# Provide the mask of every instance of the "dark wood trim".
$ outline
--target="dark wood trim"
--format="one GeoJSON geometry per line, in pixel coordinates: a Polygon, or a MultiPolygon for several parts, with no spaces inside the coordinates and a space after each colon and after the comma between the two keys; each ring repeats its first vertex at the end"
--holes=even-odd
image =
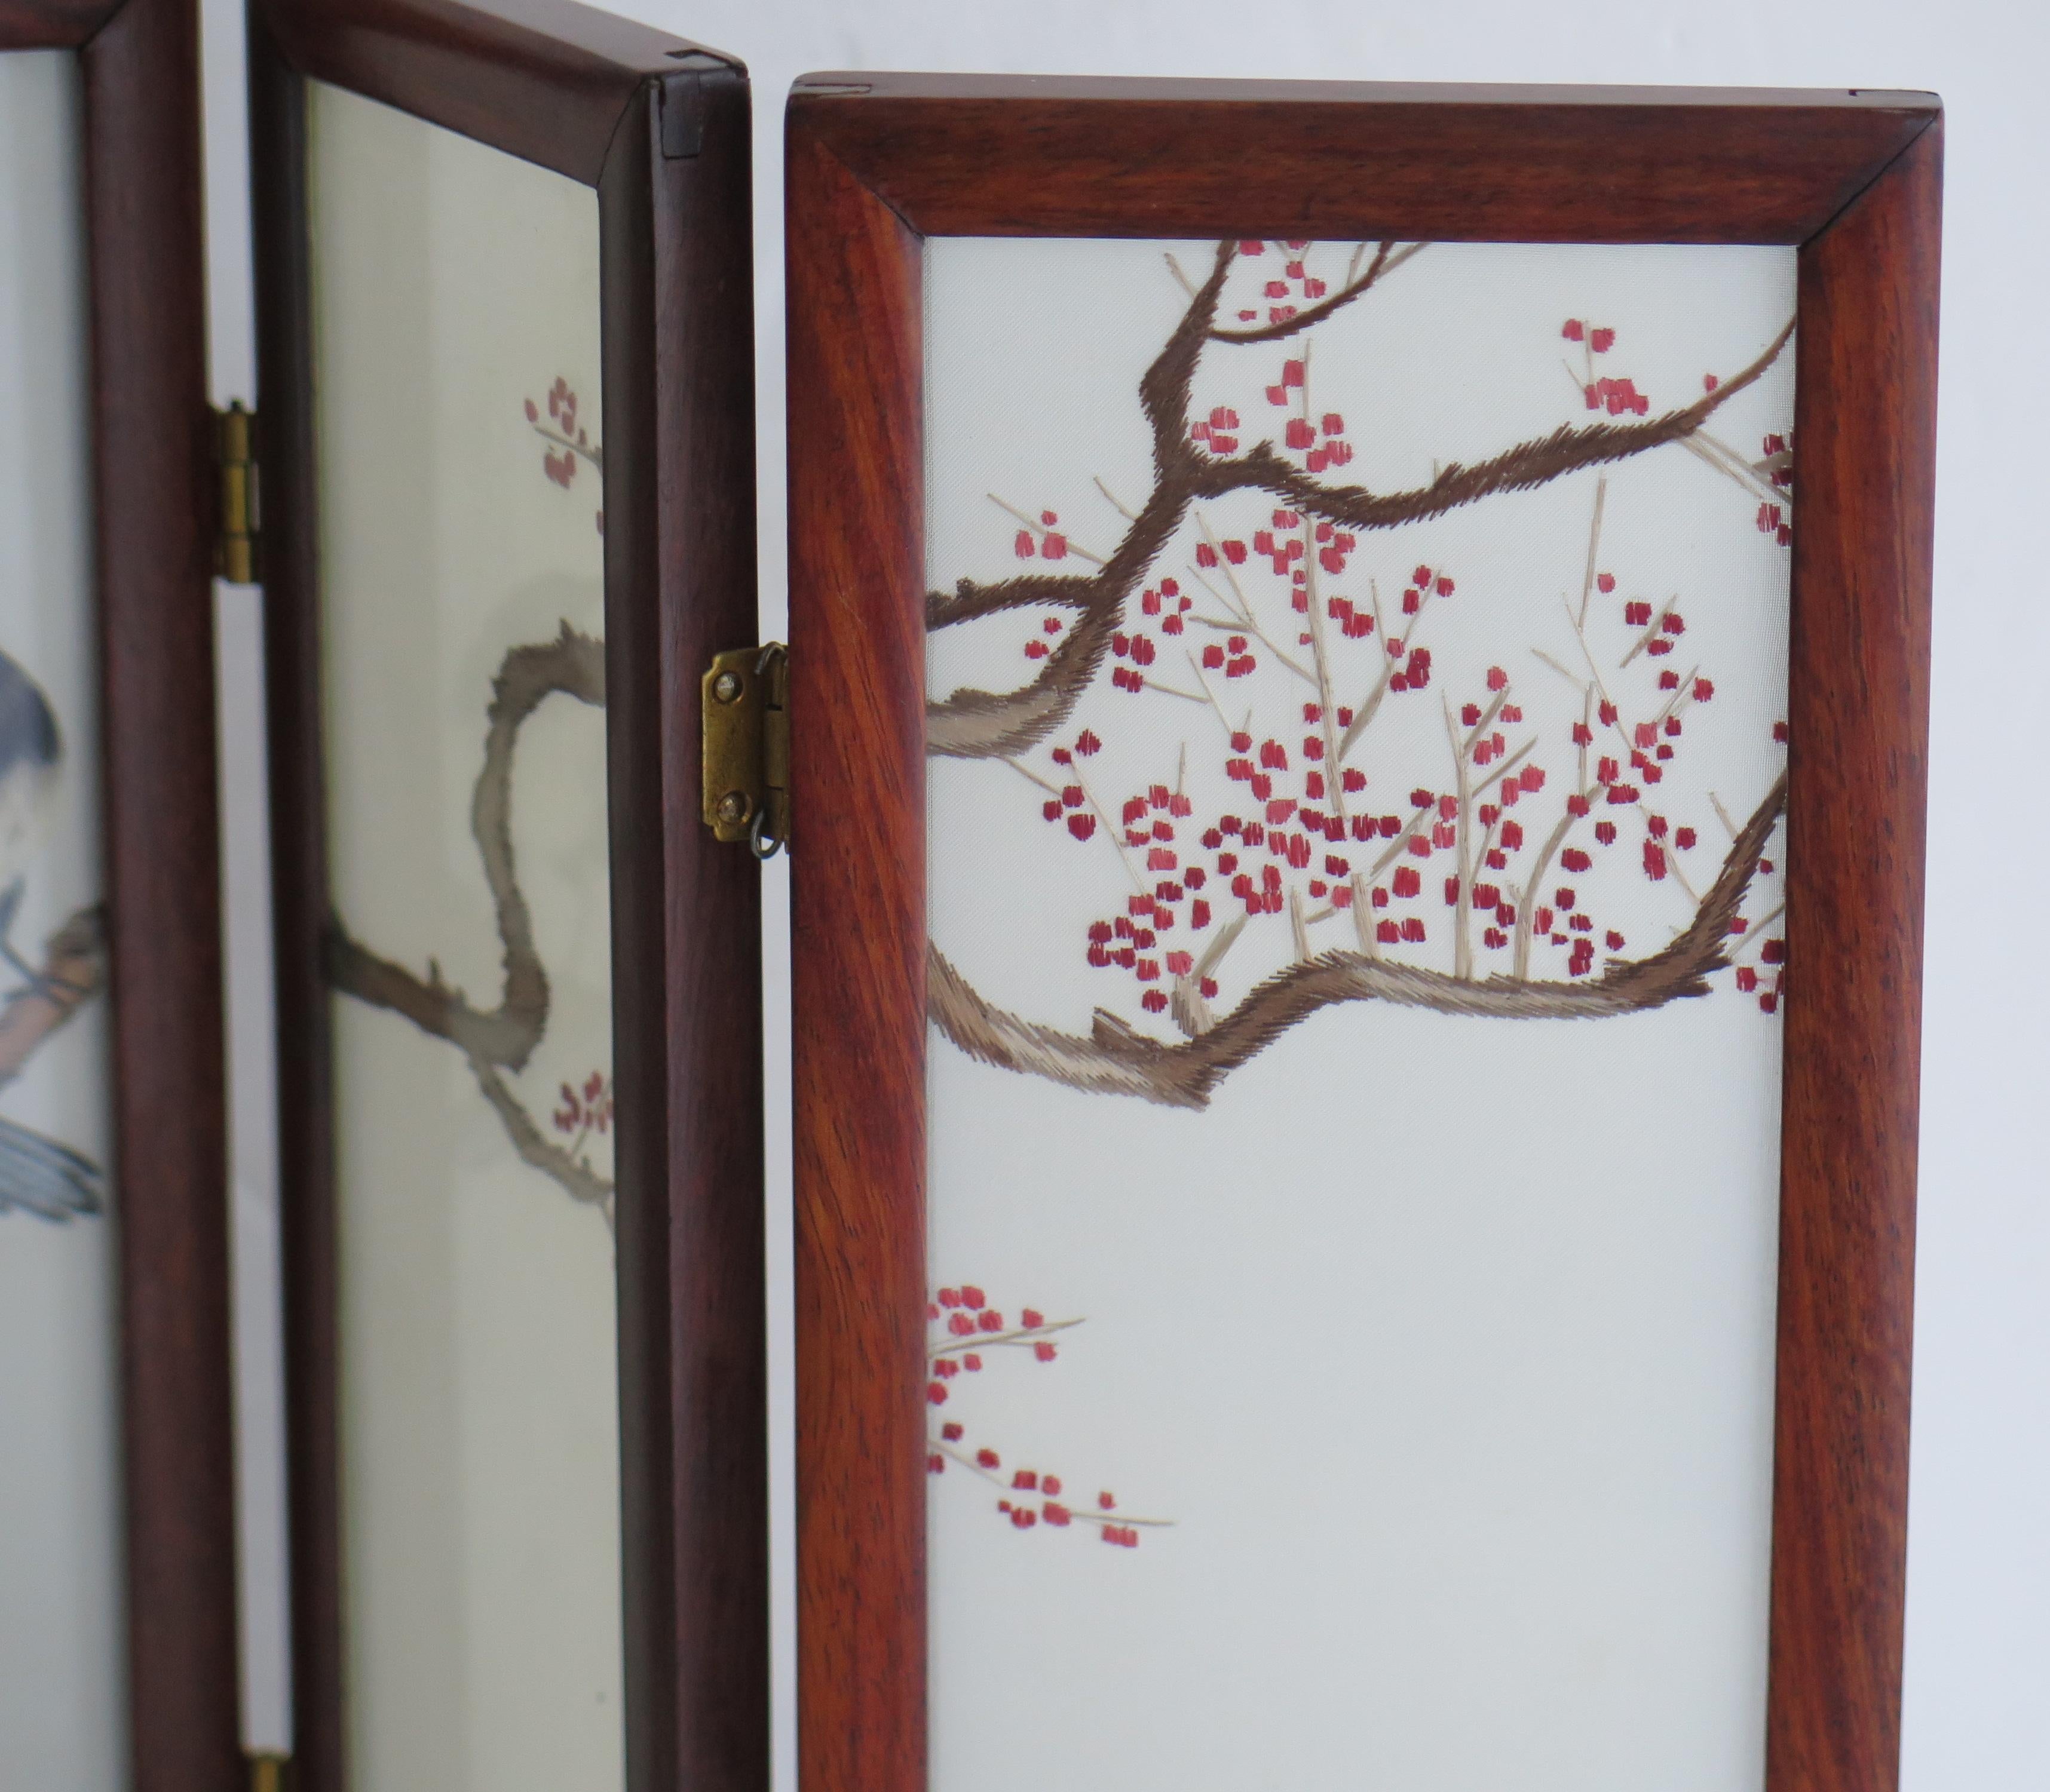
{"type": "Polygon", "coordinates": [[[769,1782],[766,1429],[758,872],[745,851],[715,846],[698,817],[698,672],[714,653],[755,639],[750,154],[746,72],[727,58],[567,4],[497,14],[430,0],[259,6],[250,25],[259,366],[263,407],[298,1779],[301,1792],[344,1792],[336,1267],[304,82],[310,76],[368,95],[596,187],[600,206],[628,1782],[634,1792],[759,1792],[769,1782]]]}
{"type": "Polygon", "coordinates": [[[108,915],[114,1015],[112,1073],[119,1249],[132,1778],[138,1792],[215,1792],[240,1773],[225,1069],[216,806],[211,479],[197,15],[192,0],[127,0],[86,45],[82,60],[92,326],[94,490],[101,637],[108,915]]]}
{"type": "Polygon", "coordinates": [[[1908,1495],[1942,158],[1939,120],[1801,253],[1795,436],[1799,477],[1791,671],[1788,949],[1800,986],[1787,1004],[1767,1786],[1775,1792],[1888,1792],[1897,1783],[1908,1495]]]}
{"type": "Polygon", "coordinates": [[[1789,912],[1798,985],[1787,1012],[1770,1706],[1769,1792],[1890,1792],[1896,1775],[1909,1359],[1941,107],[1929,95],[1558,92],[1036,81],[853,75],[801,83],[787,115],[794,781],[802,791],[794,906],[801,1778],[825,1792],[918,1792],[925,1781],[923,1365],[924,801],[921,234],[1799,243],[1802,246],[1789,912]]]}
{"type": "Polygon", "coordinates": [[[745,68],[724,53],[567,0],[501,0],[490,7],[447,0],[258,0],[257,6],[286,62],[301,74],[345,87],[594,186],[598,183],[615,131],[643,84],[688,68],[745,68]]]}
{"type": "Polygon", "coordinates": [[[1333,84],[820,75],[801,80],[790,100],[790,135],[826,142],[922,235],[1173,236],[1200,217],[1202,236],[1353,240],[1413,237],[1425,219],[1436,240],[1802,243],[1819,230],[1936,115],[1933,97],[1919,94],[1625,88],[1453,88],[1333,84]]]}
{"type": "Polygon", "coordinates": [[[327,917],[323,741],[321,724],[313,400],[303,84],[284,62],[261,7],[249,12],[247,68],[262,498],[266,699],[269,738],[282,1291],[294,1778],[302,1792],[341,1792],[344,1781],[336,1275],[330,1032],[322,953],[327,917]]]}
{"type": "Polygon", "coordinates": [[[614,975],[629,1786],[762,1792],[770,1782],[767,1473],[759,871],[748,851],[716,843],[700,818],[700,676],[715,653],[757,639],[750,93],[744,75],[722,68],[643,85],[621,125],[601,181],[606,460],[606,653],[614,975]],[[699,154],[665,156],[664,112],[687,107],[703,130],[699,154]]]}
{"type": "Polygon", "coordinates": [[[924,1357],[926,939],[925,590],[922,275],[920,240],[824,145],[793,132],[786,163],[788,329],[793,788],[802,791],[792,859],[797,1463],[799,1773],[808,1792],[924,1792],[926,1781],[924,1357]]]}
{"type": "Polygon", "coordinates": [[[211,416],[208,395],[198,25],[193,0],[119,0],[115,4],[10,0],[0,7],[0,49],[80,49],[91,359],[92,456],[111,1010],[111,1084],[117,1231],[130,1773],[138,1792],[214,1792],[240,1774],[224,1023],[221,977],[212,561],[211,416]]]}
{"type": "Polygon", "coordinates": [[[75,49],[81,47],[119,10],[123,0],[0,0],[0,52],[48,49],[75,49]]]}

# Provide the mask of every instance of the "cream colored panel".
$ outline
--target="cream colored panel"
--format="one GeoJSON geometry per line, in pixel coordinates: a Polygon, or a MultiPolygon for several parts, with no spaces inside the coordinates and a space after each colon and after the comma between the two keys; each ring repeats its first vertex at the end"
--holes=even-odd
{"type": "Polygon", "coordinates": [[[622,1783],[620,1584],[614,1256],[610,1222],[610,1027],[602,621],[598,205],[592,191],[364,99],[315,85],[310,134],[329,847],[334,910],[350,944],[337,956],[334,1007],[341,1318],[341,1423],[348,1732],[356,1786],[548,1792],[622,1783]]]}
{"type": "Polygon", "coordinates": [[[930,1067],[933,1782],[940,1792],[1092,1787],[1390,1786],[1407,1792],[1756,1792],[1763,1771],[1782,976],[1780,796],[1787,661],[1794,251],[1783,249],[946,240],[927,246],[928,575],[933,590],[984,586],[984,616],[931,639],[930,917],[939,952],[930,1067]]]}

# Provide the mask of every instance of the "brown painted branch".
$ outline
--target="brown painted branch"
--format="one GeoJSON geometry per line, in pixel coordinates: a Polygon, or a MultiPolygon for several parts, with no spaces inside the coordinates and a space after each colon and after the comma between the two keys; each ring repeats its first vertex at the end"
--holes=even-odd
{"type": "Polygon", "coordinates": [[[1280,322],[1245,330],[1212,329],[1208,333],[1210,341],[1241,345],[1253,345],[1286,339],[1319,323],[1371,289],[1380,279],[1429,245],[1416,242],[1398,253],[1393,253],[1393,240],[1382,241],[1366,273],[1339,292],[1280,322]]]}
{"type": "Polygon", "coordinates": [[[94,905],[76,910],[45,942],[45,963],[37,980],[13,994],[0,1010],[0,1087],[14,1080],[40,1046],[105,985],[107,969],[104,915],[100,906],[94,905]]]}
{"type": "Polygon", "coordinates": [[[568,1152],[548,1141],[493,1065],[472,1052],[466,1054],[483,1095],[498,1116],[516,1151],[524,1162],[552,1178],[578,1202],[597,1207],[612,1223],[614,1184],[597,1176],[568,1152]]]}
{"type": "Polygon", "coordinates": [[[1090,587],[1079,619],[1049,654],[1035,680],[1016,690],[1000,694],[966,687],[926,706],[928,752],[935,755],[968,758],[1007,758],[1031,748],[1059,726],[1081,695],[1098,676],[1130,595],[1179,527],[1187,500],[1179,480],[1158,488],[1103,569],[1092,579],[1075,582],[1090,587]]]}
{"type": "Polygon", "coordinates": [[[966,687],[927,707],[929,753],[969,758],[1007,757],[1031,747],[1056,728],[1098,673],[1127,600],[1180,524],[1202,458],[1187,437],[1187,416],[1192,377],[1236,248],[1221,242],[1209,276],[1140,384],[1140,400],[1153,436],[1156,487],[1106,563],[1092,578],[1021,578],[980,587],[964,581],[950,599],[935,594],[928,597],[928,627],[938,627],[1027,604],[1062,602],[1082,610],[1082,619],[1050,654],[1033,682],[1011,692],[993,693],[966,687]]]}
{"type": "Polygon", "coordinates": [[[1492,495],[1541,486],[1576,470],[1625,459],[1689,436],[1730,399],[1760,379],[1783,353],[1795,327],[1791,319],[1755,362],[1691,404],[1639,423],[1567,426],[1470,466],[1449,463],[1428,486],[1378,495],[1358,486],[1327,487],[1290,466],[1265,441],[1236,458],[1217,462],[1197,451],[1186,438],[1190,385],[1234,250],[1230,243],[1219,244],[1215,267],[1140,384],[1140,399],[1154,435],[1156,486],[1109,561],[1093,577],[1023,577],[985,586],[963,581],[952,596],[928,595],[928,628],[943,627],[1031,604],[1058,603],[1081,610],[1081,618],[1028,684],[1004,693],[965,688],[927,705],[929,754],[969,758],[1010,757],[1031,748],[1058,728],[1097,675],[1130,595],[1179,526],[1191,502],[1245,489],[1263,489],[1308,514],[1361,531],[1387,529],[1436,516],[1492,495]]]}
{"type": "Polygon", "coordinates": [[[926,602],[926,627],[931,631],[1019,608],[1060,607],[1086,610],[1094,600],[1099,575],[1028,575],[988,583],[963,579],[952,594],[929,593],[926,602]]]}
{"type": "Polygon", "coordinates": [[[1511,1019],[1593,1019],[1641,1011],[1709,991],[1708,976],[1725,967],[1728,933],[1786,801],[1783,773],[1742,829],[1687,929],[1661,952],[1637,960],[1612,960],[1600,978],[1566,983],[1503,976],[1474,980],[1339,950],[1293,964],[1257,986],[1232,1013],[1195,1038],[1175,1045],[1154,1039],[1099,1009],[1089,1036],[1071,1034],[1012,1015],[984,1000],[936,947],[929,947],[929,1010],[934,1023],[961,1049],[981,1061],[1093,1092],[1133,1095],[1167,1105],[1203,1108],[1218,1082],[1296,1024],[1324,1007],[1343,1002],[1380,1000],[1449,1014],[1511,1019]]]}
{"type": "Polygon", "coordinates": [[[505,976],[501,1000],[489,1011],[473,1007],[462,991],[443,984],[437,965],[431,963],[426,978],[371,952],[352,937],[338,917],[332,919],[326,947],[326,972],[332,986],[368,1003],[399,1013],[429,1034],[448,1040],[473,1058],[516,1071],[523,1068],[545,1030],[549,1001],[548,979],[533,940],[530,910],[519,887],[510,829],[512,770],[518,730],[548,695],[559,691],[601,708],[605,700],[602,644],[565,624],[556,640],[512,648],[494,679],[482,766],[473,795],[470,820],[493,901],[505,976]]]}
{"type": "Polygon", "coordinates": [[[550,997],[547,976],[533,938],[530,911],[519,886],[511,833],[512,777],[519,728],[548,695],[559,691],[600,709],[605,703],[603,645],[564,623],[556,640],[509,649],[493,683],[483,760],[472,799],[471,825],[492,897],[505,968],[505,990],[498,1007],[481,1012],[443,980],[431,961],[425,980],[362,947],[334,917],[326,941],[326,972],[332,986],[369,1004],[399,1013],[427,1034],[447,1040],[462,1051],[518,1155],[580,1202],[597,1206],[611,1222],[613,1186],[545,1137],[499,1072],[522,1069],[545,1032],[550,997]]]}
{"type": "Polygon", "coordinates": [[[1209,497],[1250,487],[1269,492],[1297,508],[1339,524],[1364,530],[1385,529],[1436,516],[1484,497],[1540,486],[1571,472],[1625,459],[1690,435],[1729,399],[1762,377],[1782,353],[1795,327],[1791,319],[1752,364],[1689,406],[1638,423],[1563,426],[1546,437],[1525,442],[1472,466],[1449,462],[1429,485],[1395,493],[1376,494],[1358,486],[1330,487],[1311,478],[1281,458],[1265,442],[1234,461],[1207,462],[1200,469],[1197,495],[1209,497]]]}

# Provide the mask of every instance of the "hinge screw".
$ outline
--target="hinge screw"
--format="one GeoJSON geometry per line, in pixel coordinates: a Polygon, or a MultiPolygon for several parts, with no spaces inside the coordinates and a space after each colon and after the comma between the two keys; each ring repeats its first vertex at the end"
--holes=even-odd
{"type": "Polygon", "coordinates": [[[714,698],[721,703],[729,704],[737,701],[742,693],[743,682],[739,673],[731,671],[719,672],[714,680],[712,689],[714,698]]]}
{"type": "Polygon", "coordinates": [[[746,820],[750,810],[750,799],[745,793],[732,790],[723,795],[716,804],[716,812],[720,823],[727,826],[737,826],[746,820]]]}

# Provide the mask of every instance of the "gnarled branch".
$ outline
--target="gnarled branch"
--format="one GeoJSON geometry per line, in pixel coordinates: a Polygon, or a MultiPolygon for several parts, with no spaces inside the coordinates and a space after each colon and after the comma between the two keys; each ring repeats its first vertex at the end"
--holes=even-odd
{"type": "Polygon", "coordinates": [[[472,796],[471,826],[491,896],[502,953],[505,985],[497,1007],[481,1011],[443,979],[432,960],[424,977],[372,952],[353,937],[339,917],[331,917],[325,945],[325,972],[333,987],[370,1005],[399,1013],[428,1035],[446,1040],[462,1051],[522,1159],[550,1176],[577,1199],[610,1211],[611,1186],[546,1140],[497,1071],[521,1071],[545,1033],[550,999],[548,977],[534,940],[530,910],[520,888],[511,832],[512,777],[519,729],[547,697],[559,691],[599,709],[606,703],[603,645],[564,623],[556,639],[509,649],[493,680],[482,765],[472,796]]]}
{"type": "Polygon", "coordinates": [[[1541,486],[1566,473],[1627,458],[1689,436],[1728,399],[1757,381],[1775,363],[1792,336],[1795,322],[1791,318],[1753,363],[1690,405],[1637,423],[1566,426],[1469,466],[1455,462],[1444,466],[1429,485],[1396,493],[1375,494],[1360,486],[1331,487],[1312,479],[1286,462],[1264,442],[1237,460],[1209,463],[1199,482],[1197,496],[1212,497],[1251,486],[1266,491],[1310,515],[1351,528],[1379,531],[1429,518],[1490,496],[1541,486]]]}
{"type": "Polygon", "coordinates": [[[473,794],[470,822],[493,905],[505,979],[500,1003],[489,1011],[475,1008],[462,991],[445,984],[432,961],[424,978],[369,951],[351,937],[338,916],[330,920],[326,970],[333,986],[370,1004],[399,1012],[426,1033],[443,1038],[485,1062],[520,1071],[543,1035],[550,1000],[547,976],[533,941],[530,910],[519,887],[510,828],[512,766],[519,729],[548,695],[559,691],[601,708],[605,699],[602,644],[564,624],[556,640],[509,649],[493,684],[484,759],[473,794]]]}
{"type": "Polygon", "coordinates": [[[1097,1011],[1089,1035],[1077,1035],[1023,1019],[987,1002],[936,947],[928,947],[929,1012],[933,1021],[961,1050],[984,1062],[1096,1093],[1130,1094],[1169,1106],[1204,1108],[1218,1083],[1288,1030],[1323,1008],[1340,1003],[1377,999],[1450,1014],[1510,1019],[1595,1019],[1647,1010],[1709,991],[1708,976],[1726,966],[1725,941],[1786,801],[1783,773],[1742,828],[1689,925],[1663,950],[1639,960],[1613,960],[1600,977],[1566,982],[1513,976],[1464,978],[1340,950],[1300,960],[1257,984],[1232,1012],[1186,1042],[1171,1044],[1142,1034],[1103,1010],[1097,1011]]]}
{"type": "MultiPolygon", "coordinates": [[[[1206,342],[1269,341],[1274,332],[1218,332],[1214,313],[1237,250],[1229,240],[1218,244],[1212,271],[1140,384],[1139,399],[1152,437],[1156,485],[1110,559],[1093,575],[1023,575],[988,584],[961,579],[952,594],[929,594],[926,625],[931,631],[1023,607],[1053,606],[1078,610],[1081,617],[1027,684],[1003,693],[965,687],[926,706],[929,754],[976,759],[1011,757],[1039,743],[1060,726],[1097,676],[1131,594],[1179,527],[1191,503],[1247,489],[1263,490],[1308,515],[1358,531],[1385,530],[1436,516],[1491,495],[1539,487],[1572,472],[1623,459],[1691,437],[1717,409],[1763,376],[1783,352],[1795,327],[1791,319],[1752,364],[1689,405],[1639,423],[1565,426],[1471,466],[1447,465],[1428,486],[1378,495],[1360,486],[1329,487],[1292,466],[1266,441],[1230,459],[1213,459],[1189,440],[1187,415],[1193,375],[1206,342]]],[[[1385,243],[1366,275],[1319,309],[1325,314],[1358,296],[1422,245],[1391,256],[1385,243]]],[[[1307,314],[1276,329],[1290,334],[1312,319],[1307,314]]]]}
{"type": "Polygon", "coordinates": [[[1128,598],[1179,527],[1194,489],[1193,481],[1202,459],[1187,438],[1186,421],[1192,380],[1235,250],[1231,243],[1220,243],[1208,278],[1140,383],[1139,399],[1152,433],[1156,487],[1108,561],[1092,577],[1018,578],[987,586],[961,580],[951,598],[928,596],[928,628],[933,629],[1027,605],[1055,602],[1082,610],[1082,619],[1049,656],[1039,676],[1011,693],[992,693],[965,687],[927,707],[928,752],[967,758],[1007,757],[1035,745],[1056,728],[1098,673],[1128,598]]]}

